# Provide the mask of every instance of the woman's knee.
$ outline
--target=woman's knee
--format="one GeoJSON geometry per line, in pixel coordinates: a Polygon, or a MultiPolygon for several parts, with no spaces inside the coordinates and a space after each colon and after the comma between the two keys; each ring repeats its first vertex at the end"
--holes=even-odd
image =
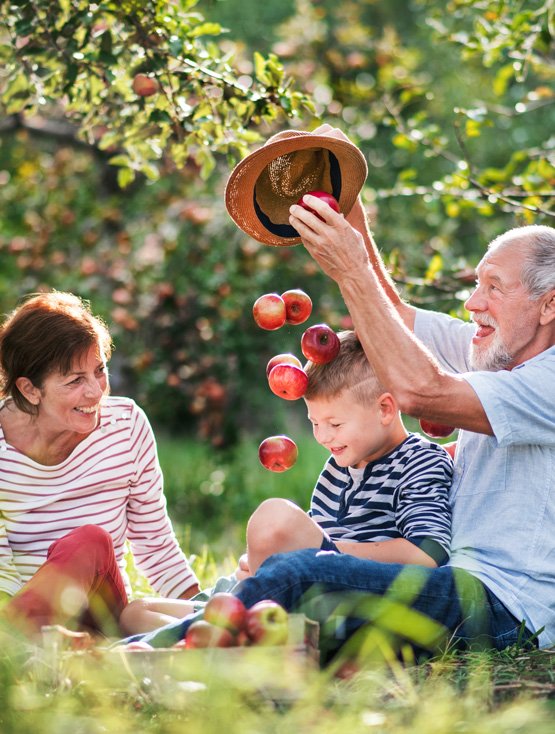
{"type": "Polygon", "coordinates": [[[101,527],[93,524],[87,524],[74,529],[54,542],[50,547],[48,551],[48,559],[54,554],[63,553],[65,549],[67,552],[94,555],[100,554],[103,556],[113,554],[114,550],[112,537],[108,531],[101,527]]]}

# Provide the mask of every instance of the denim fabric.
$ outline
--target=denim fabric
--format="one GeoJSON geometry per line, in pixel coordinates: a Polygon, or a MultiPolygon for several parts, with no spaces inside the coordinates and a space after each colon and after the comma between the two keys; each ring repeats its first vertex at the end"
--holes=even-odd
{"type": "MultiPolygon", "coordinates": [[[[348,641],[362,628],[382,630],[390,643],[398,647],[408,642],[418,653],[438,653],[449,646],[502,648],[532,636],[507,610],[501,602],[476,579],[465,571],[447,566],[431,569],[422,566],[378,563],[331,551],[308,549],[272,556],[263,563],[256,575],[241,582],[234,592],[249,607],[261,599],[274,599],[290,611],[301,611],[320,623],[322,660],[326,662],[348,641]]],[[[184,636],[191,622],[202,616],[200,612],[153,632],[127,639],[142,639],[157,647],[172,645],[184,636]]]]}
{"type": "Polygon", "coordinates": [[[310,549],[272,556],[260,568],[255,576],[242,582],[236,593],[248,607],[260,599],[272,598],[289,610],[302,611],[322,625],[322,650],[326,656],[333,655],[361,626],[380,628],[391,642],[394,637],[397,645],[409,642],[418,650],[436,653],[449,646],[503,648],[531,635],[508,611],[501,602],[476,579],[465,571],[447,566],[432,569],[414,565],[386,564],[357,558],[346,554],[310,549]]]}

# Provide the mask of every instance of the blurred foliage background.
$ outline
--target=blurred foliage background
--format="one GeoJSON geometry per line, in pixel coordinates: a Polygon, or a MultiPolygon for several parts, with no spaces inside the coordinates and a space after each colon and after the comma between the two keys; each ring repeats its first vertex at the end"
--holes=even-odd
{"type": "Polygon", "coordinates": [[[335,285],[323,277],[302,247],[272,248],[257,243],[236,229],[224,210],[223,187],[234,163],[280,128],[312,129],[323,121],[343,128],[365,153],[370,170],[363,196],[375,236],[391,271],[413,302],[458,314],[473,279],[473,268],[490,239],[509,227],[531,222],[553,224],[555,192],[554,3],[550,0],[504,2],[489,0],[283,0],[279,2],[252,0],[124,0],[120,2],[0,1],[0,312],[8,312],[23,295],[43,289],[70,290],[88,299],[111,326],[116,347],[111,366],[113,392],[133,396],[146,410],[157,430],[173,516],[212,539],[245,518],[258,500],[275,493],[306,503],[324,455],[309,439],[302,405],[285,403],[270,393],[265,380],[265,362],[277,352],[300,352],[300,336],[308,324],[326,321],[336,329],[350,325],[335,285]],[[303,287],[315,303],[311,320],[305,325],[264,333],[253,324],[251,305],[261,293],[303,287]],[[300,464],[283,476],[272,476],[257,465],[256,445],[266,435],[285,431],[302,443],[300,464]],[[159,91],[148,98],[134,94],[131,81],[140,72],[155,80],[159,91]]]}

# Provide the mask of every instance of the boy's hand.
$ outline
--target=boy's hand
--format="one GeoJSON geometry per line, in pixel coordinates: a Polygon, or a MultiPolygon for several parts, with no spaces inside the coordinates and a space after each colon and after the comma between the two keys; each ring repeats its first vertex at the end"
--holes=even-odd
{"type": "Polygon", "coordinates": [[[248,561],[248,557],[247,553],[243,553],[240,557],[238,561],[238,566],[235,572],[238,581],[241,581],[251,576],[252,576],[249,566],[248,561]]]}

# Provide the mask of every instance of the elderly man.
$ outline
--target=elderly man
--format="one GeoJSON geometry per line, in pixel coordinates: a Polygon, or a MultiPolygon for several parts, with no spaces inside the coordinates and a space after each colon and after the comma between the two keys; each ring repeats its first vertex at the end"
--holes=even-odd
{"type": "MultiPolygon", "coordinates": [[[[462,645],[478,642],[500,649],[525,638],[543,647],[555,644],[555,362],[555,229],[543,225],[512,229],[493,241],[476,269],[476,287],[466,303],[473,323],[414,308],[402,301],[381,260],[369,230],[360,199],[346,219],[315,197],[304,197],[314,213],[296,204],[290,207],[290,224],[300,235],[308,252],[338,285],[368,357],[380,381],[396,395],[402,412],[459,428],[451,500],[453,515],[452,557],[447,565],[432,569],[374,562],[320,549],[302,550],[270,557],[253,576],[243,581],[236,593],[249,606],[261,599],[273,598],[289,609],[302,609],[322,622],[329,654],[350,638],[354,649],[361,645],[357,630],[381,630],[388,640],[408,641],[416,647],[437,650],[452,638],[462,645]]],[[[317,133],[342,138],[342,133],[324,125],[317,133]]],[[[183,635],[188,622],[179,627],[183,635]]]]}
{"type": "Polygon", "coordinates": [[[493,241],[478,266],[476,286],[465,305],[472,317],[472,325],[440,314],[415,309],[401,300],[381,261],[359,202],[347,220],[314,197],[304,200],[322,219],[299,205],[291,206],[290,223],[299,233],[307,250],[339,287],[369,360],[383,384],[395,393],[403,412],[460,428],[451,498],[453,513],[452,558],[447,566],[418,574],[415,570],[307,550],[269,559],[256,576],[246,581],[238,595],[248,604],[269,595],[292,609],[311,587],[322,593],[352,590],[404,601],[444,626],[446,632],[466,641],[479,638],[500,649],[524,637],[537,636],[541,646],[555,644],[555,501],[555,229],[545,226],[529,226],[510,230],[493,241]]]}

